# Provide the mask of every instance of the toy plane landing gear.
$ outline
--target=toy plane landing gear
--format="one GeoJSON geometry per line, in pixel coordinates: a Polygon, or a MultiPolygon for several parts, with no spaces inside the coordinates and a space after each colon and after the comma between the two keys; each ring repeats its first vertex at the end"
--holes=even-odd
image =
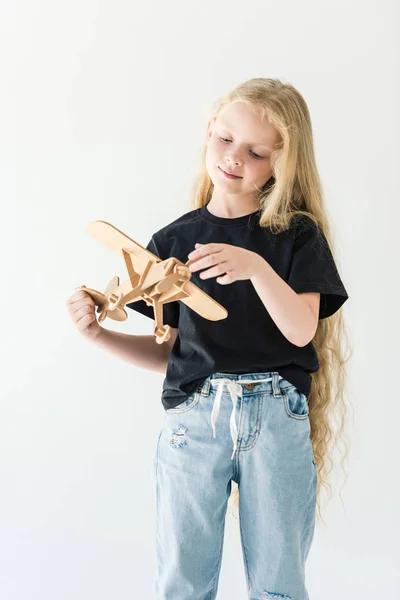
{"type": "Polygon", "coordinates": [[[104,293],[82,286],[80,288],[91,296],[100,314],[98,321],[103,322],[106,317],[119,321],[124,321],[128,316],[124,306],[128,303],[143,299],[147,305],[153,305],[155,322],[154,334],[159,344],[169,340],[170,336],[170,325],[163,325],[163,304],[180,300],[200,315],[209,320],[216,321],[226,318],[228,314],[227,310],[197,286],[190,281],[192,274],[189,269],[190,261],[185,264],[174,257],[163,260],[127,236],[109,223],[102,221],[95,221],[87,226],[87,231],[111,250],[123,258],[130,278],[121,285],[118,277],[114,277],[108,284],[104,293]]]}

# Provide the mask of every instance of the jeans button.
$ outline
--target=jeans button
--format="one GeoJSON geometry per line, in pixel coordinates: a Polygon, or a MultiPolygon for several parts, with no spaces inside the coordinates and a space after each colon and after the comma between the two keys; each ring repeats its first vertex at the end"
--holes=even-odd
{"type": "Polygon", "coordinates": [[[254,388],[255,384],[256,383],[248,383],[244,384],[245,388],[249,390],[252,390],[254,388]]]}

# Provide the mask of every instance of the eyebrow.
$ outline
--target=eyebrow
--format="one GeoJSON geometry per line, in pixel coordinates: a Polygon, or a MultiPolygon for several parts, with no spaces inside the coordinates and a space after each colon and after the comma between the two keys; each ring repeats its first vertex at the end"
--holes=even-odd
{"type": "MultiPolygon", "coordinates": [[[[264,147],[269,151],[271,152],[272,151],[268,144],[266,144],[262,142],[256,141],[252,141],[254,142],[250,142],[250,144],[255,145],[259,145],[264,147]]],[[[232,131],[232,129],[229,125],[229,124],[222,121],[220,121],[220,123],[222,126],[230,131],[232,131]]]]}

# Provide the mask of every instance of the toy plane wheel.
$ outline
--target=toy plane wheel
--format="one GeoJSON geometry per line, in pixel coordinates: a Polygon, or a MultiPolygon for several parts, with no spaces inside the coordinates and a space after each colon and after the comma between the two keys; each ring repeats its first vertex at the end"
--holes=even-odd
{"type": "Polygon", "coordinates": [[[174,267],[173,272],[179,274],[181,281],[189,281],[191,278],[192,274],[186,265],[182,265],[176,264],[174,267]]]}
{"type": "Polygon", "coordinates": [[[170,331],[171,327],[169,325],[165,325],[154,332],[156,337],[156,343],[161,344],[169,340],[171,336],[170,331]]]}

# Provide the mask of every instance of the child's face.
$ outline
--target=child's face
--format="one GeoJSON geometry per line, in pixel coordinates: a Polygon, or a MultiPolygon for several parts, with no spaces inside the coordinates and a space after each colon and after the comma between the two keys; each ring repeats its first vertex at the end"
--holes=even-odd
{"type": "Polygon", "coordinates": [[[268,120],[262,121],[260,116],[243,102],[237,102],[225,107],[216,119],[210,119],[207,129],[207,144],[206,167],[215,187],[230,195],[257,197],[259,193],[255,186],[260,188],[268,181],[272,174],[270,163],[270,156],[274,146],[279,140],[279,135],[276,129],[270,124],[268,120]],[[241,179],[232,179],[225,176],[220,169],[239,175],[241,179]]]}

